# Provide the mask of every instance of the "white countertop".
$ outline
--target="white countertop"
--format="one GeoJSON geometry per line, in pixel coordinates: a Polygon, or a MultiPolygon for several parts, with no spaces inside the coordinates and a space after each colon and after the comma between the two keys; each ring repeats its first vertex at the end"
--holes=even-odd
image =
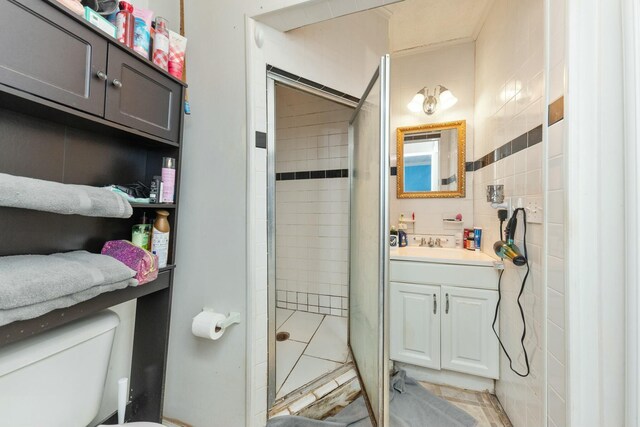
{"type": "Polygon", "coordinates": [[[390,260],[412,261],[436,263],[494,267],[495,259],[482,252],[455,248],[436,248],[416,246],[408,246],[404,247],[392,247],[390,251],[390,260]]]}

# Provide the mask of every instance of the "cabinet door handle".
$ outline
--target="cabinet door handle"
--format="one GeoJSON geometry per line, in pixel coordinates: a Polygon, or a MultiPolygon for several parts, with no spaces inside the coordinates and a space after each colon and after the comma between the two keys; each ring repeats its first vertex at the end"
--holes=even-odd
{"type": "Polygon", "coordinates": [[[433,314],[436,314],[437,312],[437,301],[435,293],[433,296],[433,314]]]}
{"type": "Polygon", "coordinates": [[[116,79],[115,78],[112,82],[113,86],[119,89],[120,88],[122,87],[122,82],[120,80],[116,79]]]}
{"type": "Polygon", "coordinates": [[[96,77],[101,80],[104,81],[108,80],[107,79],[107,75],[103,71],[99,71],[96,73],[96,77]]]}
{"type": "Polygon", "coordinates": [[[446,297],[446,301],[445,314],[448,314],[449,312],[449,295],[447,292],[446,297]]]}

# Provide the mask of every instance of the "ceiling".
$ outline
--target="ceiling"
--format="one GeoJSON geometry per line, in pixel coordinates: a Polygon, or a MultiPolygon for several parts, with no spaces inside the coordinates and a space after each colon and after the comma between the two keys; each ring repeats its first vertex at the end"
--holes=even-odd
{"type": "Polygon", "coordinates": [[[395,52],[441,44],[457,40],[475,40],[482,26],[493,0],[407,0],[384,7],[391,13],[390,21],[390,51],[395,52]]]}

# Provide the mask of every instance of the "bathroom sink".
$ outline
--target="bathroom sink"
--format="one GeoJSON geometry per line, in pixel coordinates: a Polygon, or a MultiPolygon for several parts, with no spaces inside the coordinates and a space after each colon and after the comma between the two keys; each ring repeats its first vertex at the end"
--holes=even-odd
{"type": "Polygon", "coordinates": [[[416,246],[408,246],[404,247],[397,247],[391,248],[390,255],[390,259],[395,260],[414,261],[435,263],[450,264],[485,266],[493,267],[495,259],[482,252],[470,251],[465,249],[451,248],[436,248],[416,246]]]}

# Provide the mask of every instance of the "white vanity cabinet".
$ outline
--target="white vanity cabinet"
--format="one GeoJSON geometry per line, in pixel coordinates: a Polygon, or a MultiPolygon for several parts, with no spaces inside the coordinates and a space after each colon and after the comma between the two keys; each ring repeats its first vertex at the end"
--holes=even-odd
{"type": "MultiPolygon", "coordinates": [[[[480,263],[474,265],[437,262],[418,262],[414,260],[407,261],[394,259],[393,252],[390,267],[390,355],[393,360],[436,370],[446,370],[494,379],[499,378],[499,344],[491,327],[498,298],[497,285],[497,273],[490,258],[484,264],[480,263]]],[[[496,321],[496,330],[500,325],[496,321]]]]}
{"type": "MultiPolygon", "coordinates": [[[[441,293],[443,300],[443,309],[441,319],[441,368],[464,373],[497,379],[499,375],[499,344],[491,327],[498,298],[498,291],[446,286],[441,286],[441,293]]],[[[496,321],[496,330],[499,325],[496,321]]]]}
{"type": "Polygon", "coordinates": [[[440,308],[440,287],[436,286],[400,283],[391,283],[390,294],[390,309],[392,314],[390,318],[390,350],[392,359],[420,366],[436,369],[440,369],[441,344],[440,339],[441,323],[440,308]]]}

